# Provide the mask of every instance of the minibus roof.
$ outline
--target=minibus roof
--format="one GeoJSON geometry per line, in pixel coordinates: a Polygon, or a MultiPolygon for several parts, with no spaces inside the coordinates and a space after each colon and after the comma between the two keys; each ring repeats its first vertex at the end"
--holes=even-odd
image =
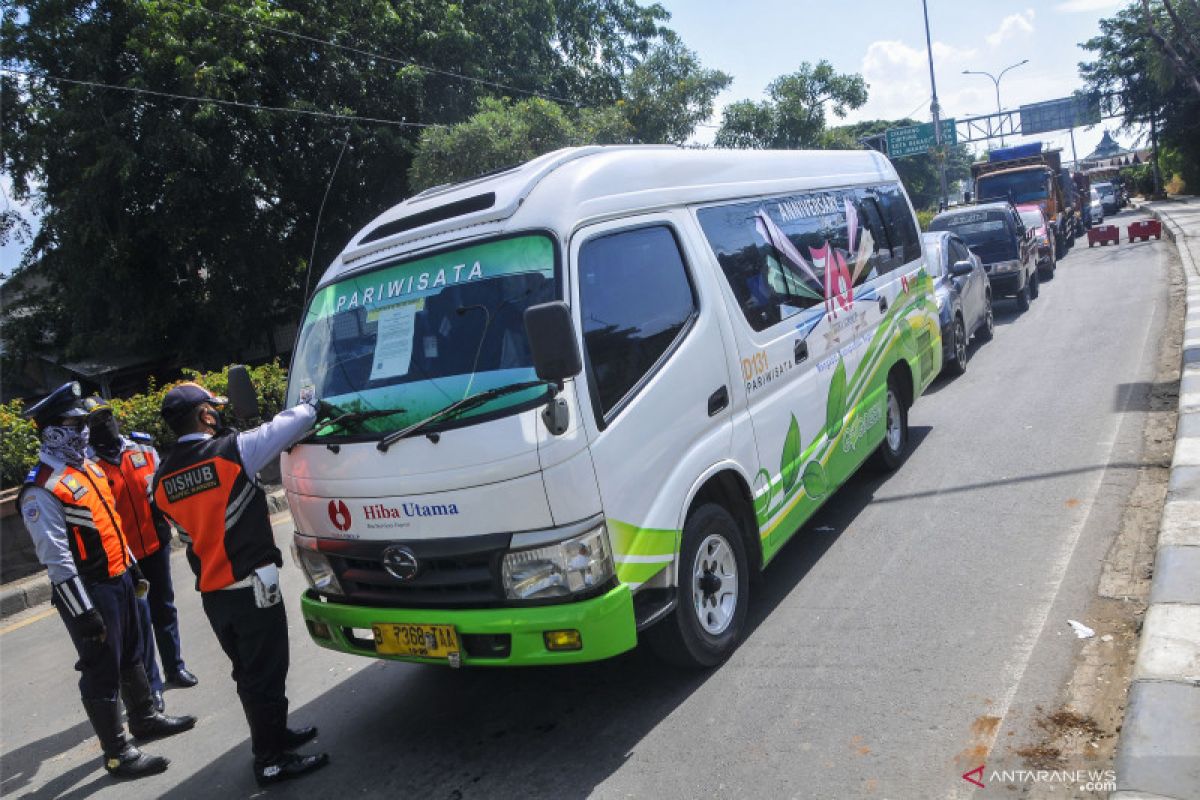
{"type": "Polygon", "coordinates": [[[499,234],[515,230],[550,229],[565,237],[580,224],[668,207],[898,179],[888,159],[876,151],[791,151],[687,149],[670,146],[641,145],[576,147],[555,151],[510,169],[500,170],[464,182],[431,188],[387,210],[359,231],[322,277],[320,287],[376,263],[468,238],[499,234]]]}

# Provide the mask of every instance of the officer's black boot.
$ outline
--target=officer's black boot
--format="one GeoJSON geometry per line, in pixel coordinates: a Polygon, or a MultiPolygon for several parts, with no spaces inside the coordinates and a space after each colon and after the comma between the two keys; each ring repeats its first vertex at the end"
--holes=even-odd
{"type": "Polygon", "coordinates": [[[140,751],[126,740],[122,725],[117,700],[85,700],[83,704],[93,727],[102,746],[105,769],[114,776],[133,778],[161,773],[166,770],[170,761],[164,757],[148,755],[140,751]]]}
{"type": "Polygon", "coordinates": [[[121,680],[121,691],[128,717],[130,732],[138,739],[145,740],[170,736],[191,729],[195,724],[196,720],[194,716],[169,716],[158,712],[155,708],[151,689],[143,665],[137,664],[122,671],[121,680]]]}
{"type": "Polygon", "coordinates": [[[251,731],[252,746],[254,753],[254,772],[256,781],[260,787],[299,777],[329,764],[328,754],[297,754],[288,751],[289,743],[305,733],[301,731],[292,732],[286,728],[287,702],[244,706],[251,731]]]}

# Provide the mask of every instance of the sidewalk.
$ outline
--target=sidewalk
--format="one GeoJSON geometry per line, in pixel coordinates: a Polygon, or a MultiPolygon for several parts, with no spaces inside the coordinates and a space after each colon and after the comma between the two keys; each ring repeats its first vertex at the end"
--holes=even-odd
{"type": "Polygon", "coordinates": [[[1149,606],[1145,618],[1116,759],[1117,789],[1111,800],[1200,800],[1200,198],[1194,197],[1146,204],[1139,207],[1163,221],[1164,236],[1175,243],[1184,266],[1187,288],[1178,427],[1169,488],[1162,516],[1149,606]]]}
{"type": "MultiPolygon", "coordinates": [[[[5,584],[0,588],[0,618],[5,618],[49,602],[51,595],[50,583],[44,571],[43,572],[5,584]]],[[[269,511],[273,515],[288,511],[288,503],[282,488],[277,487],[268,492],[267,497],[269,511]]],[[[174,539],[174,546],[178,546],[178,539],[174,539]]]]}

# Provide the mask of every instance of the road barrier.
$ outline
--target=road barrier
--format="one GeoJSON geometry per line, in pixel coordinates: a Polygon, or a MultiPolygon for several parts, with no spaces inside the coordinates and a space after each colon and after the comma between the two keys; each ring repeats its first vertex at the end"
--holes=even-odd
{"type": "Polygon", "coordinates": [[[1148,241],[1152,235],[1156,240],[1161,240],[1162,236],[1162,229],[1161,222],[1156,219],[1150,220],[1142,220],[1130,223],[1128,227],[1128,242],[1134,242],[1140,240],[1148,241]]]}
{"type": "Polygon", "coordinates": [[[1103,246],[1110,242],[1115,245],[1119,245],[1119,228],[1114,225],[1099,225],[1088,230],[1088,244],[1090,249],[1096,242],[1103,246]]]}

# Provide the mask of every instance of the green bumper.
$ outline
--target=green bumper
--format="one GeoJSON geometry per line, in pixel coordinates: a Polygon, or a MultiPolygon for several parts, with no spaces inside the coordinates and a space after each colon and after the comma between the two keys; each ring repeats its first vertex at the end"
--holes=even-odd
{"type": "Polygon", "coordinates": [[[313,641],[328,649],[391,660],[447,664],[446,660],[376,654],[373,641],[352,634],[352,628],[368,633],[374,623],[453,624],[463,644],[462,664],[483,666],[525,666],[578,663],[610,658],[635,647],[637,642],[632,596],[628,586],[622,584],[603,595],[581,602],[531,607],[511,607],[492,609],[401,609],[356,606],[322,601],[310,591],[302,595],[301,610],[313,641]],[[471,656],[468,650],[470,636],[510,636],[510,648],[506,657],[471,656]],[[548,651],[543,636],[545,630],[574,629],[580,632],[583,648],[573,651],[548,651]]]}

